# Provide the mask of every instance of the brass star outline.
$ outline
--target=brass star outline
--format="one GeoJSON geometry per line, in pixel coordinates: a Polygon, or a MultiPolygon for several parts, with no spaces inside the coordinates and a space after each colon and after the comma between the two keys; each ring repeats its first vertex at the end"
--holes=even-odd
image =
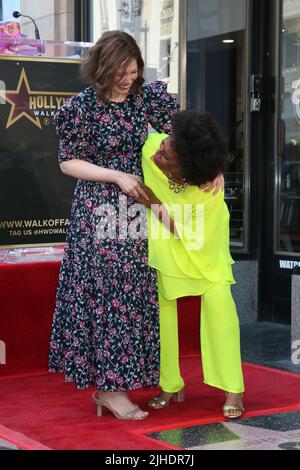
{"type": "Polygon", "coordinates": [[[58,92],[45,92],[41,90],[39,91],[32,91],[30,87],[26,72],[24,68],[22,68],[18,84],[16,90],[0,90],[0,94],[11,106],[11,108],[6,128],[7,129],[17,122],[19,120],[24,117],[26,118],[36,126],[40,129],[42,129],[40,118],[36,116],[35,119],[29,114],[25,111],[20,112],[16,111],[17,103],[11,99],[6,95],[14,95],[18,96],[22,87],[24,82],[26,88],[28,97],[36,95],[42,96],[41,95],[69,96],[73,96],[78,93],[68,92],[64,93],[58,92]],[[15,112],[19,113],[13,118],[15,112]]]}

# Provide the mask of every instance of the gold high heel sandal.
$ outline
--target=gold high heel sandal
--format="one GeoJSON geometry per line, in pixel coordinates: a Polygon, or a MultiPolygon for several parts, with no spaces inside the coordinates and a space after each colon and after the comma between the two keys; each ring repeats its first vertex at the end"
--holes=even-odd
{"type": "Polygon", "coordinates": [[[165,399],[160,396],[158,396],[153,398],[148,402],[148,406],[153,409],[160,409],[165,408],[170,405],[171,400],[172,401],[178,403],[182,402],[185,400],[184,387],[183,389],[179,391],[174,393],[170,393],[170,396],[168,400],[165,399]]]}
{"type": "MultiPolygon", "coordinates": [[[[236,419],[240,417],[245,411],[244,407],[242,405],[242,407],[235,405],[224,405],[223,408],[223,416],[226,418],[232,419],[236,419]],[[238,412],[238,413],[233,415],[229,413],[233,411],[238,412]]],[[[228,397],[228,392],[225,392],[225,396],[228,397]]],[[[243,398],[243,393],[242,396],[243,398]]]]}
{"type": "Polygon", "coordinates": [[[143,411],[137,406],[136,406],[131,410],[122,416],[118,411],[113,408],[104,400],[100,398],[97,391],[95,391],[93,395],[93,399],[95,402],[97,406],[97,415],[98,417],[102,417],[102,408],[104,407],[108,409],[117,419],[130,420],[141,420],[145,419],[148,415],[148,412],[144,412],[146,416],[140,417],[136,416],[138,412],[139,412],[143,411]]]}

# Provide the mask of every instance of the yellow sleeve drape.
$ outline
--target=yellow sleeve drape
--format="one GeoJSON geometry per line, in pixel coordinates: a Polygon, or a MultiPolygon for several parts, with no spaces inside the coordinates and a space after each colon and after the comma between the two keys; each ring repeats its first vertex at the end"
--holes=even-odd
{"type": "Polygon", "coordinates": [[[168,136],[164,134],[156,134],[152,133],[148,138],[143,148],[143,167],[145,182],[154,192],[167,208],[170,216],[174,219],[180,238],[177,238],[162,225],[150,211],[148,211],[149,243],[149,264],[166,275],[183,278],[205,279],[212,282],[220,282],[225,281],[233,283],[231,266],[233,262],[229,250],[229,215],[223,192],[219,191],[217,195],[213,196],[212,192],[207,193],[195,186],[190,186],[180,193],[176,193],[169,188],[168,179],[153,162],[151,157],[155,154],[161,143],[168,136]]]}

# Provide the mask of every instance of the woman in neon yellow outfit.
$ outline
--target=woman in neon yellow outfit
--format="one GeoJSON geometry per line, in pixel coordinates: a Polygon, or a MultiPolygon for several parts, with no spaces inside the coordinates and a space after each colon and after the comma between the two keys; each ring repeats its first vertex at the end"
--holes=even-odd
{"type": "Polygon", "coordinates": [[[148,211],[149,247],[149,265],[157,269],[160,313],[161,363],[160,382],[161,394],[149,401],[149,406],[156,409],[168,406],[171,400],[178,401],[183,400],[184,381],[180,373],[179,363],[178,340],[177,307],[176,299],[180,297],[201,295],[201,346],[204,383],[225,390],[226,400],[223,410],[227,418],[238,418],[243,412],[242,394],[244,390],[240,351],[239,323],[234,302],[231,294],[230,285],[235,283],[231,266],[233,262],[229,250],[229,215],[222,190],[215,195],[198,187],[204,183],[213,180],[224,168],[226,149],[224,138],[220,128],[208,113],[197,113],[181,112],[173,117],[174,135],[150,134],[143,148],[143,166],[145,185],[144,189],[148,191],[149,201],[141,200],[152,211],[148,211]]]}

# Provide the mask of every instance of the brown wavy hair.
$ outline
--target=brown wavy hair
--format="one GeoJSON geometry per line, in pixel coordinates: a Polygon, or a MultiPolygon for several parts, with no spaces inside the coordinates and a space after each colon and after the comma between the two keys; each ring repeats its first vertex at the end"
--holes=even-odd
{"type": "Polygon", "coordinates": [[[129,63],[133,60],[137,60],[138,72],[138,77],[131,87],[130,92],[139,94],[143,94],[142,87],[145,80],[143,76],[144,72],[144,62],[139,48],[133,37],[123,31],[115,30],[113,31],[105,32],[100,38],[94,46],[90,49],[89,56],[81,65],[81,75],[85,82],[92,84],[96,89],[96,94],[101,100],[106,101],[111,94],[112,87],[114,83],[118,70],[123,66],[125,70],[129,63]]]}

